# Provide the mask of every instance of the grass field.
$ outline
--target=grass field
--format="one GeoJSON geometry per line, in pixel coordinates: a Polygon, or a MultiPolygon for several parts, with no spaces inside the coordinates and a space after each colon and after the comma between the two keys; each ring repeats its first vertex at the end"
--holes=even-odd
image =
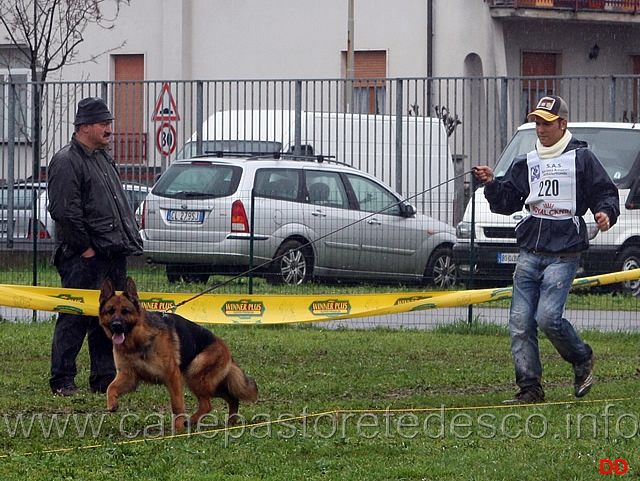
{"type": "MultiPolygon", "coordinates": [[[[216,326],[215,331],[227,340],[238,363],[259,383],[260,402],[240,407],[244,421],[235,429],[224,429],[224,404],[216,399],[213,412],[198,429],[173,436],[167,392],[160,386],[145,386],[121,399],[119,413],[106,413],[104,396],[88,393],[88,356],[85,349],[81,352],[77,381],[84,394],[69,398],[53,397],[48,389],[49,349],[54,323],[0,323],[0,416],[0,480],[104,480],[123,479],[156,480],[600,480],[601,460],[625,460],[627,480],[640,478],[638,374],[638,334],[584,332],[582,337],[593,346],[596,356],[596,385],[583,401],[573,397],[571,366],[562,361],[546,339],[540,340],[547,404],[505,407],[501,402],[515,393],[508,335],[504,329],[487,323],[470,328],[463,323],[434,330],[325,330],[311,326],[266,327],[216,326]]],[[[194,411],[195,400],[187,393],[187,411],[194,411]]],[[[612,466],[622,471],[621,462],[612,466]]]]}

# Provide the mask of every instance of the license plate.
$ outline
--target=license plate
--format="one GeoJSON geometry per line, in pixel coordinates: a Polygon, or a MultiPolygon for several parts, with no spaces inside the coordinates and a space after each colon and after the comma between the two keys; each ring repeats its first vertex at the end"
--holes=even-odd
{"type": "Polygon", "coordinates": [[[185,222],[202,223],[203,221],[204,215],[203,211],[197,211],[169,210],[167,214],[167,220],[171,222],[185,222]]]}
{"type": "Polygon", "coordinates": [[[497,260],[498,264],[515,264],[517,260],[519,254],[517,253],[498,253],[497,260]]]}

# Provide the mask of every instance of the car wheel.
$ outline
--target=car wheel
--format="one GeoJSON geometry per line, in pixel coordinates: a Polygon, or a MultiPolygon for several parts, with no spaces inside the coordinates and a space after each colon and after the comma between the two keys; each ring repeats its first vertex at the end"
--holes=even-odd
{"type": "Polygon", "coordinates": [[[441,246],[434,250],[425,269],[424,276],[425,283],[441,288],[449,288],[455,285],[457,280],[457,271],[456,266],[453,261],[453,252],[451,247],[441,246]]]}
{"type": "Polygon", "coordinates": [[[169,283],[175,283],[180,281],[181,279],[188,283],[201,283],[205,284],[209,281],[210,274],[205,272],[198,272],[202,269],[197,266],[168,264],[166,266],[166,273],[169,283]]]}
{"type": "Polygon", "coordinates": [[[179,282],[181,277],[181,273],[177,265],[175,265],[168,264],[165,266],[167,278],[169,283],[174,283],[179,282]]]}
{"type": "Polygon", "coordinates": [[[307,281],[310,276],[312,263],[310,254],[307,248],[301,243],[295,240],[289,240],[282,244],[276,253],[272,266],[272,271],[268,278],[269,282],[273,284],[280,284],[299,285],[307,281]]]}
{"type": "Polygon", "coordinates": [[[199,283],[206,284],[208,281],[210,276],[209,274],[201,273],[191,273],[189,274],[183,274],[182,278],[185,282],[190,283],[199,283]]]}
{"type": "MultiPolygon", "coordinates": [[[[640,268],[640,248],[634,247],[627,247],[622,253],[619,258],[620,259],[619,266],[619,270],[624,271],[640,268]]],[[[640,296],[640,279],[632,280],[621,283],[622,289],[625,293],[631,294],[634,296],[640,296]]]]}

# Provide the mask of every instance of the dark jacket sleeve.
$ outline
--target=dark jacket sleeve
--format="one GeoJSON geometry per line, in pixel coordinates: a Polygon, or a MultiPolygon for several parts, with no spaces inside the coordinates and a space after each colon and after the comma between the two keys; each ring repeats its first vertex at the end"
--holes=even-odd
{"type": "Polygon", "coordinates": [[[68,145],[52,157],[48,173],[48,208],[52,218],[56,223],[56,228],[60,230],[69,248],[74,252],[80,253],[91,247],[90,237],[85,227],[81,184],[82,182],[72,164],[71,145],[68,145]]]}
{"type": "Polygon", "coordinates": [[[529,185],[527,181],[527,168],[526,155],[517,157],[513,162],[503,177],[485,185],[484,190],[484,194],[490,206],[491,211],[498,214],[509,215],[522,209],[525,201],[529,194],[529,185]]]}
{"type": "Polygon", "coordinates": [[[589,182],[589,186],[583,190],[585,198],[585,203],[593,214],[599,212],[603,212],[608,215],[611,226],[615,225],[620,214],[618,189],[600,162],[590,149],[580,149],[579,154],[584,158],[584,176],[583,181],[589,182]]]}

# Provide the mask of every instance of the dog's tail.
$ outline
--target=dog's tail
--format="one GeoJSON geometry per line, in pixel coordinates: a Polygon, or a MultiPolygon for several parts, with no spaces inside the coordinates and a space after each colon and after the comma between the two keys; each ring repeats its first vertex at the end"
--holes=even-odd
{"type": "Polygon", "coordinates": [[[242,401],[249,402],[256,402],[258,398],[258,389],[255,380],[247,376],[235,362],[232,362],[229,371],[225,380],[228,391],[235,397],[242,401]]]}

